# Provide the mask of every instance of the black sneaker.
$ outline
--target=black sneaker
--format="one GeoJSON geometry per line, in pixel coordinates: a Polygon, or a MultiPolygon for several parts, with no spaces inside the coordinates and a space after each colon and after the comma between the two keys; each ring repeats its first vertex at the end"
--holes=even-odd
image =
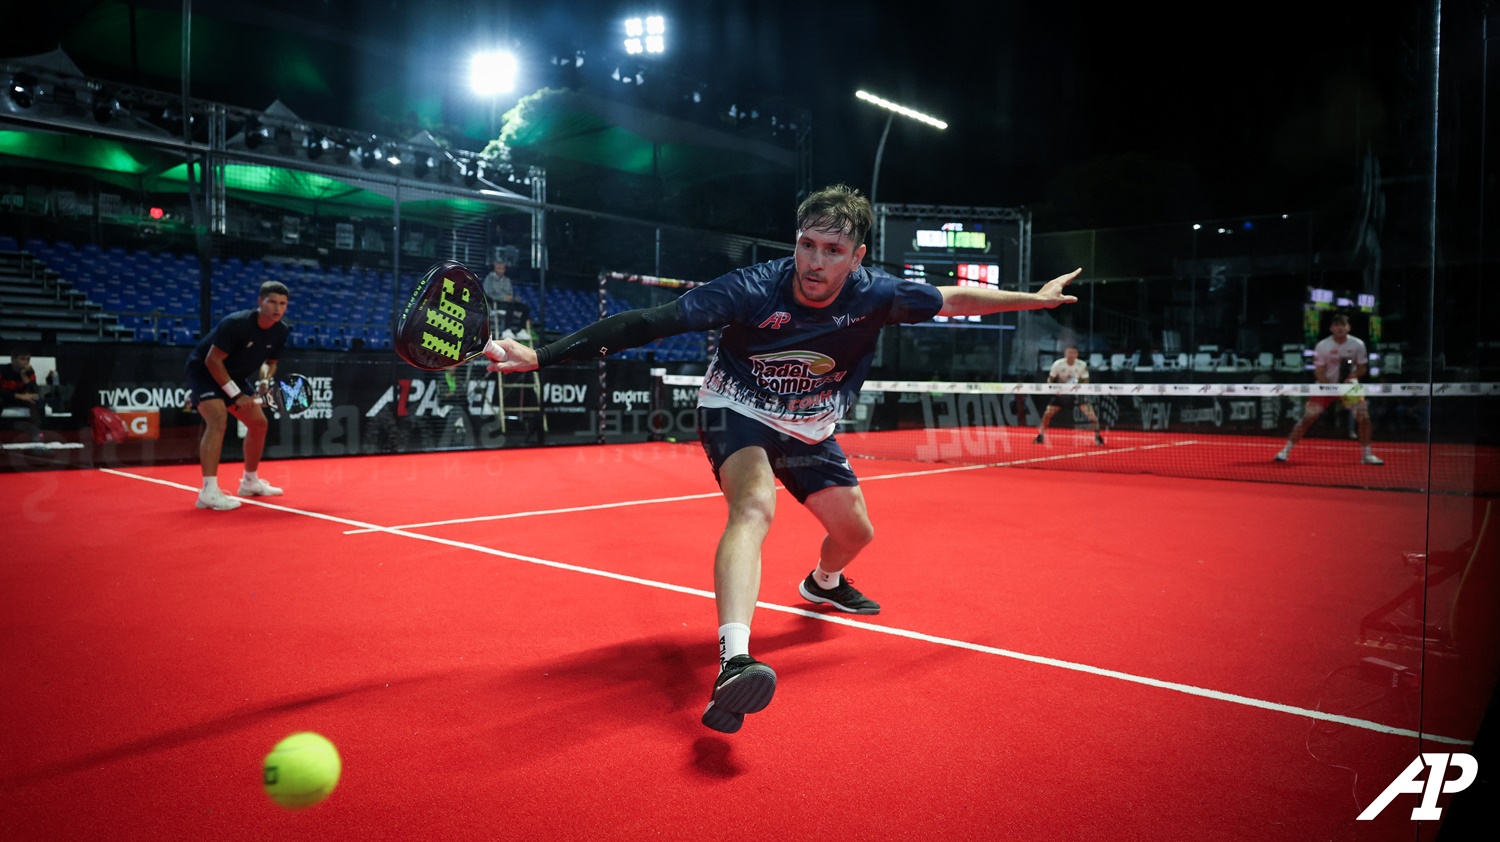
{"type": "Polygon", "coordinates": [[[1039,433],[1033,440],[1035,444],[1045,444],[1046,442],[1045,436],[1043,433],[1039,433]]]}
{"type": "Polygon", "coordinates": [[[851,582],[846,576],[842,577],[839,585],[831,589],[820,588],[812,573],[806,578],[799,586],[799,592],[806,599],[812,602],[831,605],[844,612],[869,615],[879,613],[881,608],[879,604],[869,599],[853,587],[851,582]]]}
{"type": "Polygon", "coordinates": [[[775,692],[776,674],[769,666],[757,661],[748,655],[739,655],[730,659],[724,666],[716,681],[711,700],[704,712],[701,721],[707,727],[725,733],[736,733],[742,726],[745,714],[759,712],[769,704],[775,692]]]}
{"type": "Polygon", "coordinates": [[[1102,446],[1106,444],[1102,437],[1102,433],[1096,431],[1095,438],[1096,445],[1102,446]]]}

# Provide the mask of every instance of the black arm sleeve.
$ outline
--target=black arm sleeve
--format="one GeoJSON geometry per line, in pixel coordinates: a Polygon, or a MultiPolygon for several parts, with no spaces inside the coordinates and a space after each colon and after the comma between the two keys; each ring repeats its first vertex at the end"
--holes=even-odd
{"type": "Polygon", "coordinates": [[[537,350],[538,367],[577,359],[601,357],[618,351],[643,345],[660,338],[686,332],[687,328],[675,300],[659,307],[633,310],[608,317],[537,350]]]}

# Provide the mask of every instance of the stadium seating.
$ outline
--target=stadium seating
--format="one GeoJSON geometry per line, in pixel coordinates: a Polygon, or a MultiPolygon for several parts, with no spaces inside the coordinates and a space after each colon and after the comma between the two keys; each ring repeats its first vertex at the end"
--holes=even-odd
{"type": "MultiPolygon", "coordinates": [[[[27,239],[23,244],[9,237],[0,239],[0,250],[26,250],[131,330],[134,341],[189,346],[199,340],[200,267],[196,256],[84,244],[27,239]]],[[[323,267],[252,258],[228,257],[213,259],[212,317],[216,319],[234,310],[253,307],[261,282],[280,279],[292,292],[288,320],[295,328],[293,347],[348,351],[357,337],[366,349],[382,350],[391,348],[390,323],[394,304],[390,275],[360,267],[323,267]]],[[[547,330],[568,334],[599,319],[597,296],[581,290],[549,289],[546,295],[547,330]]],[[[620,355],[628,358],[679,361],[705,360],[705,333],[669,337],[620,355]]],[[[540,292],[533,284],[516,283],[516,295],[531,308],[534,322],[542,312],[540,292]]],[[[612,296],[607,298],[608,314],[620,313],[634,305],[612,296]]],[[[403,273],[400,286],[408,288],[416,283],[415,274],[403,273]]]]}

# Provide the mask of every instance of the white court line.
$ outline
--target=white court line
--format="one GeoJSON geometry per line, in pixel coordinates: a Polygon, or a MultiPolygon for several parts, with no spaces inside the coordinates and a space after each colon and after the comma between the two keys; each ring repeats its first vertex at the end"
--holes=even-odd
{"type": "MultiPolygon", "coordinates": [[[[720,491],[700,494],[632,500],[582,506],[501,514],[405,524],[389,527],[369,527],[347,530],[343,534],[348,535],[373,533],[395,529],[402,530],[530,517],[535,516],[593,511],[635,506],[716,498],[721,496],[720,491]]],[[[1193,440],[1175,443],[1085,451],[1059,455],[1001,462],[959,466],[859,477],[861,483],[884,479],[917,477],[955,472],[1021,465],[1031,463],[1178,446],[1198,443],[1193,440]]]]}
{"type": "MultiPolygon", "coordinates": [[[[1385,734],[1422,739],[1445,744],[1470,746],[1472,741],[1398,728],[1371,721],[1276,703],[1175,682],[1166,681],[1059,659],[1035,655],[856,620],[851,618],[771,603],[757,601],[758,608],[851,627],[871,632],[1007,658],[1181,693],[1189,695],[1354,727],[1385,734]]],[[[508,552],[492,548],[389,527],[381,527],[346,518],[268,503],[256,498],[236,498],[246,504],[494,556],[709,599],[715,599],[714,592],[508,552]]],[[[125,478],[139,480],[197,493],[198,487],[101,467],[101,472],[125,478]]]]}
{"type": "Polygon", "coordinates": [[[990,463],[955,466],[945,468],[887,474],[860,478],[861,483],[881,479],[913,477],[955,472],[1014,466],[1060,460],[1108,455],[1161,448],[1198,444],[1200,442],[1188,440],[1179,442],[1131,447],[1096,449],[1063,454],[990,463]]]}
{"type": "Polygon", "coordinates": [[[672,502],[686,501],[720,497],[720,491],[700,494],[658,498],[644,499],[592,505],[474,517],[408,524],[392,527],[377,527],[348,530],[342,534],[348,535],[382,531],[389,529],[410,529],[499,520],[545,515],[569,513],[672,502]]]}

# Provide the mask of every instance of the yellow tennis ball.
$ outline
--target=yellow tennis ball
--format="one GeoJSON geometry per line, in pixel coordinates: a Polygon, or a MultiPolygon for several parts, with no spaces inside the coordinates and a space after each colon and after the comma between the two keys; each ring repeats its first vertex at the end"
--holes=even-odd
{"type": "Polygon", "coordinates": [[[335,788],[341,773],[341,761],[335,746],[321,735],[310,732],[299,732],[291,735],[279,742],[265,758],[263,769],[264,789],[268,796],[279,805],[290,810],[304,809],[323,801],[335,788]]]}
{"type": "Polygon", "coordinates": [[[1363,392],[1362,387],[1357,379],[1349,379],[1345,384],[1341,397],[1344,405],[1351,408],[1359,404],[1363,399],[1363,392]]]}

